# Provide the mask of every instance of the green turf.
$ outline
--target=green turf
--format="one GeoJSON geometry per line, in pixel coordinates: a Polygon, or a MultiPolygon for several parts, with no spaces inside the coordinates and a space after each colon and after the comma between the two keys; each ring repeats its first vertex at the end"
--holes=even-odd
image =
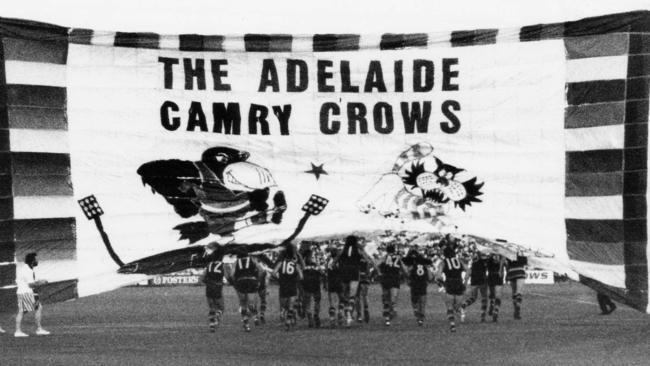
{"type": "MultiPolygon", "coordinates": [[[[427,308],[427,319],[424,327],[418,329],[412,316],[407,288],[403,287],[400,294],[398,317],[388,329],[381,321],[380,290],[378,286],[371,287],[370,295],[372,316],[370,324],[354,324],[351,329],[308,329],[305,322],[300,322],[294,331],[286,333],[278,322],[277,288],[272,287],[267,325],[254,328],[251,333],[244,333],[237,312],[236,297],[231,288],[226,289],[226,312],[224,322],[216,334],[208,333],[206,306],[203,287],[129,288],[71,302],[47,306],[44,313],[44,326],[54,334],[46,337],[13,338],[11,319],[4,319],[0,324],[9,332],[1,337],[0,365],[255,365],[385,365],[411,365],[415,364],[442,365],[460,364],[519,365],[649,365],[650,359],[650,316],[621,306],[611,316],[601,316],[592,290],[575,283],[529,286],[524,289],[523,320],[512,320],[512,305],[507,299],[510,294],[505,288],[501,322],[480,324],[478,320],[478,303],[470,307],[466,322],[459,325],[456,334],[449,334],[441,295],[431,285],[427,308]]],[[[33,320],[28,316],[23,329],[33,334],[33,320]]],[[[325,318],[327,305],[324,301],[321,314],[325,318]]]]}

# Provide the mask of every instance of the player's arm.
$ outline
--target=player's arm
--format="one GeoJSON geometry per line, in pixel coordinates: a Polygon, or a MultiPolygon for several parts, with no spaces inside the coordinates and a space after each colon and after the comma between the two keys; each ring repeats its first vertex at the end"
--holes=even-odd
{"type": "Polygon", "coordinates": [[[298,278],[301,282],[303,279],[303,272],[300,266],[297,266],[296,270],[297,270],[298,278]]]}
{"type": "Polygon", "coordinates": [[[275,266],[272,273],[273,276],[278,277],[279,271],[282,264],[282,261],[278,261],[278,262],[275,266]]]}

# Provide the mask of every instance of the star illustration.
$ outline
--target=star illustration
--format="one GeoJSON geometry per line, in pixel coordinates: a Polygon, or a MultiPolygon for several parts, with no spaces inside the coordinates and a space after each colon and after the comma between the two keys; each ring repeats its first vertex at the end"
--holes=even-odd
{"type": "Polygon", "coordinates": [[[307,173],[314,174],[317,180],[319,179],[321,175],[328,175],[328,173],[323,169],[323,165],[325,164],[316,165],[313,163],[311,163],[311,170],[308,170],[304,172],[307,173]]]}

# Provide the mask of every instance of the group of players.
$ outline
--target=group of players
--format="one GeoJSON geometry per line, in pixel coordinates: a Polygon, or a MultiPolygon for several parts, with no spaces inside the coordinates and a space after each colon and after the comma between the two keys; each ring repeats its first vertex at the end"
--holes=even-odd
{"type": "Polygon", "coordinates": [[[396,312],[397,295],[402,278],[408,278],[412,307],[418,326],[424,323],[428,283],[435,281],[446,294],[445,300],[450,329],[453,333],[456,329],[456,318],[464,319],[465,308],[473,304],[481,295],[481,321],[485,321],[487,316],[491,316],[494,322],[498,321],[502,287],[506,278],[511,284],[515,319],[521,319],[521,289],[525,276],[526,257],[518,256],[516,260],[507,260],[496,254],[488,255],[477,251],[469,255],[460,251],[457,240],[448,237],[441,245],[441,256],[437,259],[428,258],[417,248],[412,248],[403,257],[392,244],[387,245],[385,255],[377,259],[371,258],[364,249],[364,239],[348,235],[342,248],[330,247],[328,258],[322,258],[315,246],[299,250],[292,244],[285,245],[275,261],[265,255],[251,255],[245,250],[237,251],[234,266],[225,266],[223,260],[224,254],[218,246],[210,248],[205,255],[206,270],[203,277],[209,308],[209,325],[211,331],[215,331],[220,323],[224,309],[223,294],[224,278],[235,286],[238,296],[244,331],[251,331],[251,323],[264,323],[270,275],[276,278],[279,286],[280,316],[287,331],[294,327],[299,316],[307,318],[309,327],[321,327],[320,309],[321,289],[327,291],[329,326],[350,326],[355,321],[368,323],[370,318],[367,295],[372,276],[377,276],[382,288],[383,318],[386,326],[390,326],[396,312]],[[463,297],[469,281],[472,285],[468,297],[463,297]]]}

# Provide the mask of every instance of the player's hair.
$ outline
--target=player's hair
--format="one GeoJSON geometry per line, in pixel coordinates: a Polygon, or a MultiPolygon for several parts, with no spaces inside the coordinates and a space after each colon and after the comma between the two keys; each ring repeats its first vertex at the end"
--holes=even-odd
{"type": "Polygon", "coordinates": [[[358,245],[357,247],[358,242],[358,238],[355,235],[351,235],[345,238],[345,244],[343,248],[343,253],[348,253],[348,248],[352,247],[354,251],[358,251],[358,245]]]}
{"type": "Polygon", "coordinates": [[[444,257],[449,258],[451,258],[455,256],[456,254],[455,249],[452,247],[448,246],[444,248],[443,253],[444,257]]]}
{"type": "Polygon", "coordinates": [[[395,249],[396,249],[394,244],[388,244],[386,247],[386,252],[389,254],[393,254],[395,253],[395,249]]]}
{"type": "Polygon", "coordinates": [[[31,253],[26,254],[25,259],[25,263],[29,264],[30,263],[31,263],[36,259],[37,253],[33,252],[29,252],[31,253]]]}
{"type": "Polygon", "coordinates": [[[295,248],[293,244],[289,244],[287,245],[286,245],[284,253],[284,259],[295,259],[296,257],[296,252],[295,248]]]}

